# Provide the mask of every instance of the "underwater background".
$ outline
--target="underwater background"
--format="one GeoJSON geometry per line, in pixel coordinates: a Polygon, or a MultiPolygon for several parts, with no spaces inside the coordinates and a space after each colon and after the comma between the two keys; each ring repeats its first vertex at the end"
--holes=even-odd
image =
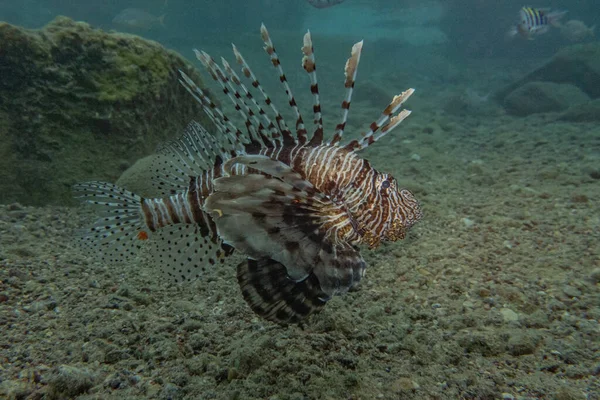
{"type": "Polygon", "coordinates": [[[494,2],[483,0],[347,0],[327,8],[314,8],[304,0],[8,1],[0,1],[0,173],[0,398],[149,399],[600,399],[600,391],[600,45],[595,27],[600,21],[599,1],[494,2]],[[92,214],[72,200],[71,185],[94,178],[116,183],[147,196],[153,195],[148,164],[161,143],[178,137],[191,119],[207,122],[200,108],[178,82],[178,69],[186,72],[232,114],[233,109],[193,55],[194,47],[234,62],[230,43],[237,45],[284,116],[292,115],[259,36],[260,23],[267,25],[299,105],[307,113],[312,105],[309,80],[301,66],[302,37],[309,28],[314,42],[326,135],[332,136],[344,94],[343,68],[354,42],[365,40],[346,132],[357,139],[395,95],[412,86],[416,91],[406,105],[413,113],[399,128],[361,154],[378,169],[392,174],[420,200],[424,215],[405,240],[362,252],[369,267],[359,290],[335,298],[303,326],[280,326],[260,319],[246,305],[235,282],[235,266],[243,257],[238,254],[188,286],[171,284],[141,259],[124,266],[107,264],[76,247],[77,230],[89,223],[92,214]],[[519,11],[523,6],[568,11],[558,24],[530,37],[508,34],[519,22],[519,11]]]}

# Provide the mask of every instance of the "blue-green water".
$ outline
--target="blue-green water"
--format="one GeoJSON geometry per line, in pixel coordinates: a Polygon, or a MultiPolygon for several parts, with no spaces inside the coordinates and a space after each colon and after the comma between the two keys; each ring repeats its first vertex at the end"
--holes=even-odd
{"type": "Polygon", "coordinates": [[[173,0],[76,2],[60,1],[0,2],[0,21],[27,28],[30,42],[0,24],[0,153],[2,200],[0,214],[0,398],[195,399],[600,399],[600,245],[600,117],[600,46],[591,27],[600,21],[598,1],[548,1],[542,4],[478,1],[382,1],[348,0],[331,8],[315,9],[302,0],[202,1],[173,0]],[[191,97],[178,86],[176,68],[188,68],[177,56],[117,32],[138,35],[178,52],[202,72],[203,83],[230,116],[236,112],[193,55],[194,47],[235,63],[230,43],[236,44],[291,127],[295,119],[259,36],[261,21],[268,27],[290,84],[312,132],[312,100],[309,79],[301,66],[302,35],[309,29],[314,43],[326,138],[332,137],[344,94],[344,65],[354,43],[365,40],[345,137],[359,139],[395,95],[411,87],[417,89],[406,105],[413,112],[400,127],[360,154],[380,171],[389,172],[420,201],[424,216],[402,241],[360,251],[369,266],[358,290],[334,298],[303,325],[280,326],[259,318],[247,305],[236,282],[236,266],[244,257],[237,253],[190,284],[178,285],[165,280],[144,251],[126,263],[112,264],[75,246],[78,230],[94,219],[90,210],[68,203],[64,196],[74,182],[99,178],[116,182],[132,190],[151,191],[151,156],[134,165],[129,154],[152,155],[156,141],[176,138],[193,114],[200,119],[191,97]],[[559,25],[532,39],[506,36],[524,5],[568,11],[559,25]],[[88,41],[90,29],[64,22],[65,31],[42,28],[60,15],[115,34],[88,41]],[[116,75],[106,82],[102,73],[116,66],[116,75]],[[148,90],[142,95],[135,91],[140,84],[148,90]]]}

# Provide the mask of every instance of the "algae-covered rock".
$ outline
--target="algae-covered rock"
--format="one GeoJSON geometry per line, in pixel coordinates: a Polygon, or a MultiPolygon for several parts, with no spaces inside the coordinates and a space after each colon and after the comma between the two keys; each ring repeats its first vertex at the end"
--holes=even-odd
{"type": "Polygon", "coordinates": [[[504,106],[509,113],[520,116],[524,116],[536,113],[549,112],[556,112],[563,111],[574,105],[582,104],[590,100],[588,96],[577,87],[569,84],[561,84],[549,82],[529,82],[507,95],[504,101],[504,106]]]}
{"type": "Polygon", "coordinates": [[[576,122],[600,122],[600,98],[583,104],[571,107],[561,115],[560,119],[565,121],[576,122]]]}
{"type": "Polygon", "coordinates": [[[176,53],[163,48],[160,44],[130,35],[104,32],[85,23],[73,21],[65,17],[59,17],[40,30],[28,30],[5,23],[0,24],[0,203],[17,202],[28,204],[64,203],[71,201],[70,187],[75,182],[96,179],[115,181],[122,172],[137,159],[154,151],[159,143],[179,135],[191,119],[206,122],[199,106],[178,82],[178,70],[183,70],[200,85],[200,78],[191,65],[176,53]]]}

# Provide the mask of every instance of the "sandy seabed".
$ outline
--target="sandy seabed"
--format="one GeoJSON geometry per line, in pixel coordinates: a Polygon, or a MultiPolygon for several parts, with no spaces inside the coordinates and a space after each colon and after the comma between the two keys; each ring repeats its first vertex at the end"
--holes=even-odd
{"type": "MultiPolygon", "coordinates": [[[[457,117],[424,113],[411,116],[399,130],[363,154],[375,167],[390,172],[422,202],[425,216],[405,241],[362,252],[370,266],[359,290],[333,300],[303,327],[275,325],[257,318],[244,303],[235,279],[235,266],[242,256],[234,256],[202,280],[186,286],[170,285],[141,261],[125,267],[103,265],[73,245],[74,231],[89,219],[86,209],[53,207],[33,208],[16,204],[0,206],[0,397],[19,399],[186,399],[562,399],[600,399],[600,290],[600,126],[559,122],[552,114],[515,119],[501,114],[457,117]]],[[[356,119],[372,120],[373,113],[355,105],[356,119]]]]}

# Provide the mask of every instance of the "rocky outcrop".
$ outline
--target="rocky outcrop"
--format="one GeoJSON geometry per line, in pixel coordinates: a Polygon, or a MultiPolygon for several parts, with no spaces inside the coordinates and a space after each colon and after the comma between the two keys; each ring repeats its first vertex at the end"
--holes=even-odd
{"type": "Polygon", "coordinates": [[[549,82],[529,82],[518,88],[506,96],[504,100],[504,106],[509,113],[519,116],[526,116],[531,114],[547,112],[558,112],[563,111],[572,106],[582,104],[589,101],[589,97],[576,86],[568,84],[561,84],[549,82]]]}
{"type": "Polygon", "coordinates": [[[600,98],[583,104],[576,106],[570,108],[560,116],[561,120],[573,122],[600,122],[600,98]]]}
{"type": "Polygon", "coordinates": [[[191,119],[206,122],[199,106],[178,82],[178,70],[183,70],[200,85],[200,78],[191,65],[176,53],[163,48],[160,44],[136,36],[105,32],[64,17],[59,17],[40,30],[28,30],[0,22],[0,203],[17,201],[26,204],[63,204],[71,201],[70,187],[75,182],[96,179],[114,181],[137,159],[154,151],[159,143],[178,135],[191,119]]]}
{"type": "Polygon", "coordinates": [[[517,89],[531,82],[549,82],[565,84],[569,84],[575,86],[592,98],[600,98],[600,41],[595,43],[581,44],[570,46],[560,50],[551,60],[541,67],[533,71],[518,81],[504,88],[495,95],[496,99],[503,102],[508,95],[517,89]]]}

